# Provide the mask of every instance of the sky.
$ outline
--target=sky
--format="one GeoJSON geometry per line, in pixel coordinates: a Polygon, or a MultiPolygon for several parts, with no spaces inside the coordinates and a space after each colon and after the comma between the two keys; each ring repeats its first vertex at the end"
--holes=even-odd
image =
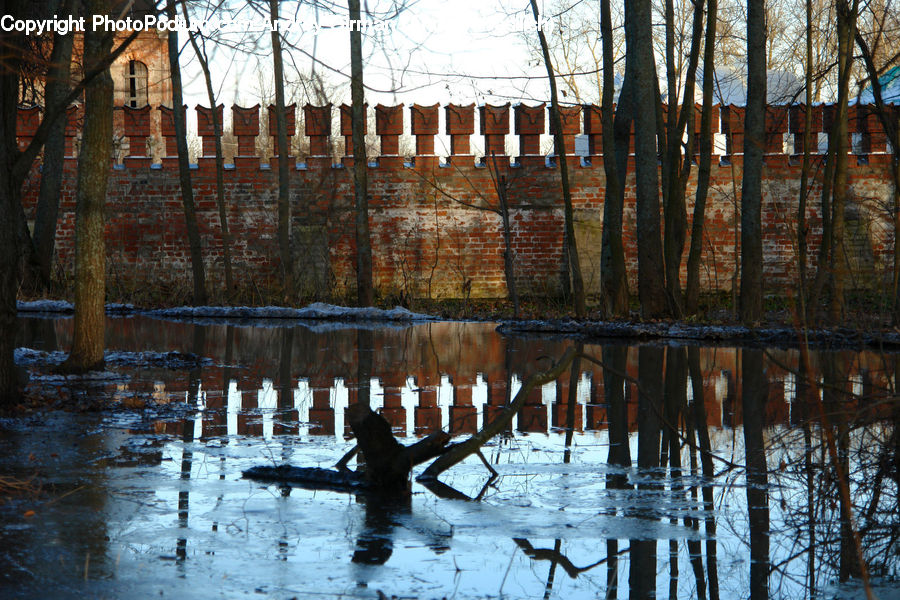
{"type": "MultiPolygon", "coordinates": [[[[473,0],[419,0],[395,18],[381,21],[387,29],[369,32],[363,37],[366,95],[369,104],[396,104],[471,103],[538,102],[547,100],[546,72],[527,47],[525,35],[536,37],[528,0],[486,2],[473,0]]],[[[285,53],[288,87],[298,79],[298,70],[308,77],[315,56],[318,60],[315,69],[331,86],[338,86],[331,94],[336,104],[349,100],[349,33],[345,27],[324,28],[330,23],[346,18],[346,11],[338,17],[321,11],[317,17],[308,10],[296,13],[291,10],[291,3],[283,3],[281,16],[295,23],[283,34],[288,44],[285,53]],[[313,22],[322,26],[317,33],[311,28],[313,22]]],[[[222,43],[215,46],[213,76],[222,103],[252,105],[264,97],[273,97],[269,31],[248,31],[264,16],[245,10],[236,16],[231,31],[216,30],[225,41],[257,47],[256,57],[234,51],[222,43]]],[[[189,47],[183,61],[188,105],[207,104],[205,86],[189,47]]],[[[390,3],[376,1],[368,3],[373,15],[390,3]]],[[[179,41],[186,43],[187,35],[182,33],[179,41]]]]}

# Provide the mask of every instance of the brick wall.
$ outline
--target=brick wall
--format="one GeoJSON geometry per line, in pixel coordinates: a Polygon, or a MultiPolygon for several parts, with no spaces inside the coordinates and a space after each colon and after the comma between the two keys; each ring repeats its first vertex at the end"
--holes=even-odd
{"type": "MultiPolygon", "coordinates": [[[[474,132],[474,107],[447,106],[447,134],[465,154],[451,155],[448,163],[430,154],[407,159],[392,155],[373,158],[378,164],[369,168],[370,217],[376,285],[383,294],[443,297],[504,297],[503,240],[495,181],[504,178],[511,210],[512,242],[518,286],[523,293],[552,294],[559,290],[562,269],[563,213],[558,171],[546,165],[544,156],[497,157],[498,172],[476,165],[467,141],[474,132]]],[[[176,159],[167,156],[157,165],[147,156],[131,156],[112,168],[107,203],[107,246],[109,275],[120,285],[187,285],[191,275],[176,159]]],[[[298,277],[304,292],[322,295],[349,290],[355,285],[352,156],[339,164],[327,153],[331,107],[305,107],[304,132],[320,154],[291,160],[292,227],[298,277]]],[[[268,166],[272,159],[240,155],[225,172],[225,194],[238,286],[264,285],[275,281],[278,261],[276,230],[277,171],[268,166]]],[[[894,246],[889,210],[891,194],[890,155],[881,151],[869,125],[855,140],[859,154],[851,157],[847,234],[854,282],[860,286],[879,285],[889,274],[894,246]]],[[[777,292],[796,278],[796,219],[800,162],[784,152],[784,145],[773,144],[763,173],[764,271],[769,289],[777,292]]],[[[714,156],[701,272],[706,289],[730,290],[734,276],[742,155],[714,156]]],[[[570,171],[580,257],[589,291],[599,288],[601,227],[605,186],[602,159],[596,155],[585,160],[573,156],[570,171]]],[[[197,215],[210,282],[222,280],[222,242],[216,199],[214,160],[202,156],[192,173],[197,215]]],[[[57,260],[69,272],[73,262],[76,158],[67,158],[57,234],[57,260]]],[[[633,167],[626,182],[625,242],[631,283],[637,280],[633,167]]],[[[438,107],[413,107],[412,131],[419,149],[433,149],[438,107]]],[[[375,116],[384,113],[378,134],[384,139],[404,134],[402,111],[378,105],[375,116]]],[[[502,120],[510,117],[510,106],[492,107],[485,136],[491,146],[503,147],[495,137],[504,137],[502,120]]],[[[818,179],[809,201],[812,230],[810,256],[815,258],[819,222],[818,179]]],[[[240,136],[256,139],[260,132],[252,110],[242,109],[240,136]]],[[[534,117],[515,121],[522,149],[532,148],[534,117]]],[[[32,219],[40,177],[36,168],[25,189],[26,214],[32,219]]],[[[126,120],[126,134],[142,137],[148,120],[137,114],[126,120]]],[[[696,168],[687,193],[690,222],[696,168]]],[[[18,132],[27,144],[28,113],[18,132]]],[[[597,137],[596,123],[589,129],[585,110],[585,132],[597,137]]],[[[821,176],[821,155],[814,169],[821,176]]],[[[396,148],[391,139],[382,148],[396,148]]],[[[164,113],[162,131],[167,132],[164,113]]]]}

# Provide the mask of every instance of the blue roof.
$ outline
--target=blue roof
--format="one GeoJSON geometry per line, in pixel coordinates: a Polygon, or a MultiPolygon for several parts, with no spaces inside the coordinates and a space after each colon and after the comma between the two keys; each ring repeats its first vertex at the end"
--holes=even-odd
{"type": "MultiPolygon", "coordinates": [[[[900,66],[895,66],[878,78],[882,91],[883,100],[888,103],[900,103],[900,66]]],[[[867,85],[860,94],[859,99],[859,103],[864,104],[869,104],[874,103],[874,94],[871,88],[871,85],[867,85]]]]}

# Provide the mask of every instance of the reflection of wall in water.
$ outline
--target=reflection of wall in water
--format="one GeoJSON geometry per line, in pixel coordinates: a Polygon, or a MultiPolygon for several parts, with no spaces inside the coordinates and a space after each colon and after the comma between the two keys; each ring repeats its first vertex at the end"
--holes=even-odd
{"type": "MultiPolygon", "coordinates": [[[[197,436],[244,435],[269,438],[275,435],[323,435],[350,438],[350,431],[342,412],[354,401],[358,385],[339,378],[330,381],[320,377],[315,379],[301,378],[293,381],[289,398],[281,398],[271,379],[264,379],[260,388],[241,388],[248,380],[231,380],[227,394],[206,391],[202,431],[197,436]]],[[[480,372],[473,379],[457,384],[447,376],[424,378],[396,376],[372,379],[370,406],[385,416],[397,435],[424,435],[440,427],[456,434],[472,433],[480,428],[486,415],[490,418],[503,408],[507,398],[505,378],[486,381],[480,372]]],[[[558,381],[532,390],[511,426],[512,430],[524,433],[546,433],[568,427],[568,375],[558,381]]],[[[742,426],[740,387],[734,385],[735,377],[732,371],[717,369],[704,372],[705,401],[708,427],[732,429],[742,426]]],[[[577,432],[605,431],[608,423],[602,372],[592,370],[583,372],[578,383],[572,428],[577,432]]],[[[801,410],[811,410],[799,406],[794,387],[795,380],[793,374],[770,373],[765,418],[766,426],[789,425],[799,422],[801,410]]],[[[637,385],[629,381],[625,385],[629,432],[636,432],[638,425],[637,385]]],[[[513,378],[511,396],[521,387],[520,380],[513,378]]],[[[866,386],[859,384],[855,388],[861,393],[866,386]]],[[[174,434],[179,425],[172,423],[174,434]]]]}
{"type": "MultiPolygon", "coordinates": [[[[454,433],[469,433],[481,426],[483,418],[493,418],[526,378],[563,353],[570,343],[566,340],[506,338],[496,333],[494,323],[442,322],[373,331],[372,386],[371,402],[401,435],[424,434],[440,426],[454,433]],[[512,374],[512,389],[507,391],[507,363],[512,374]]],[[[208,326],[203,353],[218,365],[201,369],[201,385],[208,410],[203,436],[231,433],[226,422],[230,417],[241,434],[259,436],[270,430],[272,435],[307,433],[314,435],[349,435],[343,419],[343,408],[357,400],[356,366],[357,330],[343,329],[324,332],[296,326],[290,351],[290,382],[279,381],[281,328],[233,327],[232,364],[242,368],[224,367],[226,326],[208,326]],[[239,395],[241,411],[235,411],[239,395]]],[[[700,348],[700,358],[708,426],[733,428],[742,424],[739,348],[700,348]]],[[[188,331],[192,325],[138,318],[109,320],[110,347],[123,350],[194,351],[188,331]]],[[[765,419],[767,425],[794,424],[811,397],[797,399],[795,373],[800,362],[797,351],[772,349],[766,362],[768,385],[765,419]]],[[[532,391],[512,428],[518,432],[545,432],[566,426],[569,377],[566,373],[560,380],[532,391]]],[[[847,391],[855,393],[853,409],[866,409],[889,388],[890,380],[884,373],[883,358],[878,354],[845,352],[848,375],[847,391]]],[[[583,372],[578,384],[574,428],[578,431],[598,431],[606,429],[607,417],[602,367],[582,362],[583,372]]],[[[135,378],[126,385],[132,393],[144,393],[155,398],[185,399],[189,381],[183,372],[160,370],[147,379],[135,378]]],[[[629,431],[637,431],[637,389],[633,382],[624,384],[629,431]]],[[[71,334],[71,320],[59,320],[56,326],[59,347],[67,347],[71,334]]],[[[628,350],[627,375],[637,380],[637,349],[628,350]]],[[[600,358],[601,345],[586,345],[587,354],[600,358]]],[[[813,353],[811,368],[818,373],[819,356],[813,353]]],[[[687,396],[690,401],[692,390],[688,381],[687,396]]]]}

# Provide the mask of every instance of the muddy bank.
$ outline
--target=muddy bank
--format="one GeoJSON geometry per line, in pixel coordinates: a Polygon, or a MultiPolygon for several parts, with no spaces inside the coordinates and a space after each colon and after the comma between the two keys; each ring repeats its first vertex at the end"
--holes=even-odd
{"type": "Polygon", "coordinates": [[[690,344],[720,344],[762,347],[794,348],[805,345],[816,348],[900,350],[900,332],[883,330],[864,331],[851,328],[817,329],[799,330],[793,327],[773,326],[752,328],[739,325],[706,325],[677,322],[582,322],[571,320],[530,320],[526,321],[504,321],[498,327],[498,331],[506,335],[559,335],[579,338],[588,341],[619,341],[638,342],[642,341],[679,342],[690,344]]]}

